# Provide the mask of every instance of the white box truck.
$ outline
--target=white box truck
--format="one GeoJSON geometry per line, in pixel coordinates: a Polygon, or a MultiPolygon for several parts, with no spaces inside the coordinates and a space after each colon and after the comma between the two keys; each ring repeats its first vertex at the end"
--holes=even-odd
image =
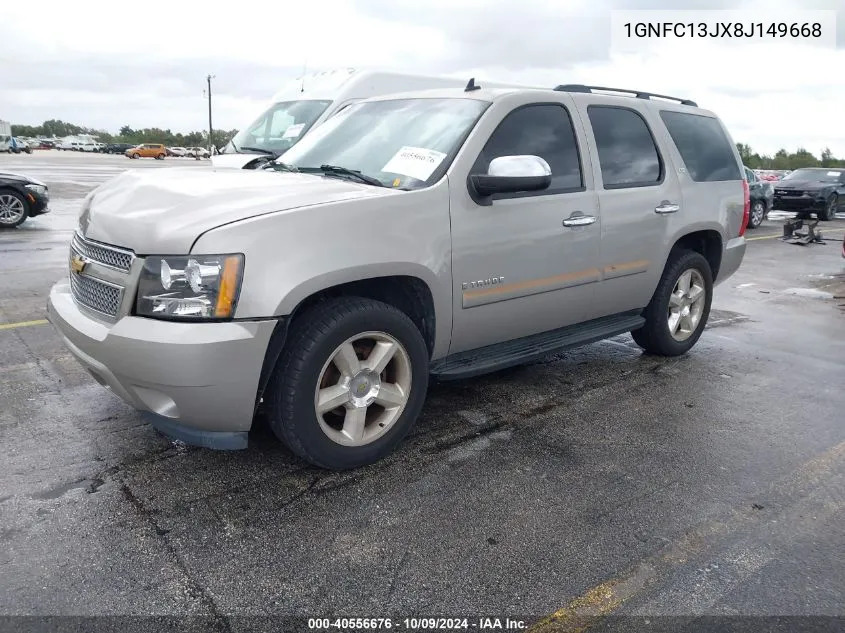
{"type": "MultiPolygon", "coordinates": [[[[395,72],[343,68],[305,75],[284,85],[275,95],[268,106],[246,127],[241,129],[219,154],[212,157],[213,167],[236,168],[248,167],[260,157],[277,157],[292,147],[295,143],[330,117],[347,106],[362,99],[396,93],[443,88],[463,88],[469,79],[418,75],[395,72]]],[[[525,88],[526,86],[488,82],[479,79],[478,84],[488,88],[525,88]]]]}
{"type": "Polygon", "coordinates": [[[10,142],[12,133],[11,128],[11,123],[0,119],[0,152],[10,152],[10,142]]]}

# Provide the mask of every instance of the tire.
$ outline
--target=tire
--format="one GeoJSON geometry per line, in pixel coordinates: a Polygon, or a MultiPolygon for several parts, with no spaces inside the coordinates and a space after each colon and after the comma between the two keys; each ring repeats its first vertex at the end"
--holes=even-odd
{"type": "Polygon", "coordinates": [[[158,154],[155,159],[162,160],[165,158],[165,154],[158,154]]]}
{"type": "Polygon", "coordinates": [[[827,201],[824,212],[819,214],[819,220],[831,221],[836,219],[836,215],[839,205],[838,195],[834,193],[827,201]]]}
{"type": "Polygon", "coordinates": [[[759,227],[763,222],[767,213],[765,202],[759,199],[753,201],[751,205],[751,209],[747,226],[748,228],[755,229],[759,227]]]}
{"type": "Polygon", "coordinates": [[[294,320],[287,335],[287,341],[270,381],[265,399],[270,426],[278,438],[293,452],[313,465],[330,470],[345,470],[370,464],[389,454],[403,439],[416,421],[424,403],[428,384],[428,350],[419,330],[407,315],[390,305],[365,298],[342,297],[328,300],[308,309],[294,320]],[[369,359],[368,352],[374,349],[373,338],[381,341],[381,348],[395,344],[395,351],[381,376],[347,373],[347,387],[340,385],[345,380],[333,359],[349,358],[338,351],[343,348],[357,352],[352,358],[369,359]],[[321,382],[324,387],[340,388],[345,403],[317,415],[317,391],[321,382]],[[375,392],[382,397],[392,393],[399,405],[386,409],[372,399],[375,392]],[[363,421],[360,432],[345,435],[340,431],[357,416],[363,421]],[[356,384],[358,391],[372,389],[358,401],[367,405],[356,407],[353,403],[356,384]],[[392,381],[392,389],[388,393],[385,381],[392,381]],[[378,380],[381,386],[374,392],[372,385],[378,380]]]}
{"type": "Polygon", "coordinates": [[[29,216],[29,204],[21,194],[11,190],[0,190],[0,229],[4,229],[15,228],[24,222],[29,216]]]}
{"type": "Polygon", "coordinates": [[[632,332],[633,340],[649,354],[672,357],[684,354],[697,342],[705,327],[711,307],[713,288],[713,280],[711,268],[706,258],[698,252],[678,249],[672,252],[661,279],[649,304],[643,313],[647,323],[640,329],[632,332]],[[682,276],[689,274],[697,286],[703,290],[703,301],[694,301],[691,306],[685,297],[684,304],[689,310],[688,315],[699,315],[693,327],[687,327],[688,333],[681,330],[674,336],[670,331],[670,298],[682,276]]]}
{"type": "Polygon", "coordinates": [[[130,154],[130,158],[133,159],[139,159],[140,157],[138,153],[132,153],[134,154],[130,154]]]}

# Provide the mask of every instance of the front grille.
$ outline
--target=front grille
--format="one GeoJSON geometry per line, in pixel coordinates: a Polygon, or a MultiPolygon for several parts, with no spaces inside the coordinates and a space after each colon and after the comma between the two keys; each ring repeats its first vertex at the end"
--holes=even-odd
{"type": "Polygon", "coordinates": [[[799,197],[804,195],[804,191],[799,190],[783,189],[775,189],[775,195],[786,196],[799,197]]]}
{"type": "Polygon", "coordinates": [[[135,255],[130,251],[123,249],[88,240],[77,233],[73,236],[71,247],[81,255],[92,261],[126,272],[130,270],[135,255]]]}
{"type": "Polygon", "coordinates": [[[71,273],[70,278],[71,289],[74,297],[79,303],[95,311],[114,318],[118,313],[122,302],[123,288],[88,276],[71,273]]]}

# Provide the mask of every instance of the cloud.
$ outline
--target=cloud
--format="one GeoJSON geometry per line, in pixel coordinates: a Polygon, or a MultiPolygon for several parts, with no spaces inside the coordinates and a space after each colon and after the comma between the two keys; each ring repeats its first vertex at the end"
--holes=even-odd
{"type": "Polygon", "coordinates": [[[816,153],[826,144],[845,157],[845,136],[836,105],[845,101],[841,72],[845,50],[845,0],[663,0],[570,0],[565,3],[534,0],[323,0],[318,5],[261,0],[225,8],[227,12],[209,11],[207,2],[150,0],[135,5],[89,0],[82,11],[77,4],[30,0],[4,7],[4,36],[0,40],[0,65],[3,69],[0,118],[33,125],[54,118],[116,131],[121,125],[160,127],[186,131],[206,128],[205,76],[213,73],[215,127],[232,128],[246,126],[281,85],[300,74],[305,63],[312,70],[340,67],[388,68],[545,86],[577,82],[642,89],[688,97],[719,113],[736,138],[766,152],[802,143],[816,153]],[[800,9],[838,9],[838,50],[808,49],[786,41],[751,42],[743,49],[729,48],[719,41],[694,45],[689,42],[659,43],[640,54],[618,55],[611,46],[610,11],[655,9],[690,10],[747,9],[765,23],[800,9]]]}

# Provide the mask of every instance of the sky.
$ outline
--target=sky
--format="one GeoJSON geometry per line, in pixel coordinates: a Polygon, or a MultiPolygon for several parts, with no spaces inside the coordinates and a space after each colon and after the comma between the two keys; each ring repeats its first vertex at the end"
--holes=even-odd
{"type": "MultiPolygon", "coordinates": [[[[214,5],[196,0],[147,0],[133,4],[90,0],[72,2],[30,0],[4,4],[0,59],[0,120],[33,125],[52,118],[115,132],[123,125],[166,128],[184,132],[207,128],[206,76],[212,73],[214,128],[245,128],[266,105],[279,87],[302,73],[341,67],[401,70],[412,72],[552,87],[561,83],[582,83],[637,89],[689,98],[720,115],[735,139],[764,154],[802,146],[818,155],[824,146],[845,157],[845,0],[706,0],[663,0],[425,0],[323,0],[313,3],[258,0],[214,5]],[[828,46],[796,41],[751,38],[741,41],[686,39],[620,42],[619,31],[612,31],[612,11],[683,9],[742,10],[760,22],[795,22],[801,10],[836,9],[837,42],[831,32],[828,46]]],[[[708,15],[709,21],[730,21],[730,16],[708,15]]]]}

